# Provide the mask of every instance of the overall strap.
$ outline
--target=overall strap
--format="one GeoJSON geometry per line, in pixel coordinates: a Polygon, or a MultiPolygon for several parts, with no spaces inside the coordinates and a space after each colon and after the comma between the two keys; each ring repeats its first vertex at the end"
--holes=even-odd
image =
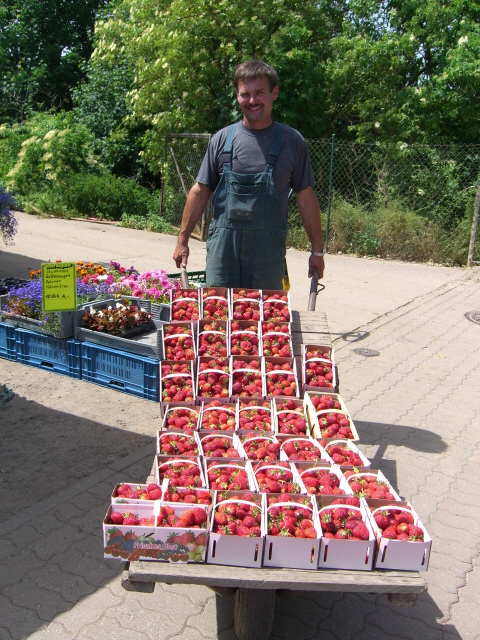
{"type": "Polygon", "coordinates": [[[237,123],[233,123],[235,124],[230,125],[228,129],[227,136],[225,144],[223,151],[223,166],[228,165],[227,169],[231,168],[232,157],[233,141],[234,136],[237,125],[237,123]]]}
{"type": "Polygon", "coordinates": [[[272,142],[269,151],[267,161],[267,165],[266,169],[272,171],[276,161],[281,148],[284,142],[281,136],[281,125],[275,121],[274,126],[274,130],[272,142]]]}

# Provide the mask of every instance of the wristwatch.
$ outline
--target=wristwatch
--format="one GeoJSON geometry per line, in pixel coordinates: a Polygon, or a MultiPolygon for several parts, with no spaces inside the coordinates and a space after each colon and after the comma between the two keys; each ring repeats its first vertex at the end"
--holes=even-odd
{"type": "Polygon", "coordinates": [[[311,255],[313,255],[319,257],[323,257],[325,254],[325,250],[323,250],[320,252],[311,251],[311,255]]]}

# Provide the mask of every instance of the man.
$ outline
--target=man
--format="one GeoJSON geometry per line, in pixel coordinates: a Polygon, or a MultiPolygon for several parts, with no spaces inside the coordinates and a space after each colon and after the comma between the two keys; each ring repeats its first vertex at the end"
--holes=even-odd
{"type": "Polygon", "coordinates": [[[240,64],[235,71],[234,84],[243,120],[219,131],[212,138],[198,174],[196,183],[189,192],[183,214],[181,227],[173,257],[177,266],[186,265],[189,253],[188,240],[205,209],[212,192],[212,217],[207,242],[207,262],[206,269],[207,285],[212,286],[281,289],[285,270],[288,196],[291,188],[295,194],[303,225],[311,242],[312,252],[309,259],[308,276],[312,277],[314,269],[322,278],[324,269],[323,244],[318,200],[313,192],[314,178],[305,139],[295,130],[272,120],[272,109],[279,92],[277,72],[263,61],[254,60],[240,64]]]}

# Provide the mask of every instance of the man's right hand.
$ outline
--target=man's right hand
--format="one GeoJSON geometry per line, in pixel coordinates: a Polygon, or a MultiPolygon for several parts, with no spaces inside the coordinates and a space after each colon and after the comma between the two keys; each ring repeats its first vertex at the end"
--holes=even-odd
{"type": "Polygon", "coordinates": [[[189,254],[189,249],[188,244],[178,241],[174,251],[173,258],[176,264],[177,268],[179,268],[183,265],[187,265],[188,258],[189,254]]]}

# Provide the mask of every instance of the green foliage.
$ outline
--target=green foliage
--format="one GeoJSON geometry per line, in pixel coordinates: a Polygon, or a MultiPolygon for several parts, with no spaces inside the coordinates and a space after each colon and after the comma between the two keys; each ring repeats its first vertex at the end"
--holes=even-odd
{"type": "Polygon", "coordinates": [[[70,90],[82,76],[81,62],[89,58],[92,51],[91,33],[99,8],[106,4],[105,0],[83,0],[79,2],[64,0],[3,0],[0,6],[0,122],[24,120],[37,110],[71,106],[70,90]]]}
{"type": "Polygon", "coordinates": [[[179,230],[178,227],[175,227],[168,223],[163,217],[161,218],[156,214],[152,213],[145,217],[134,215],[123,214],[121,219],[120,226],[130,228],[142,230],[147,230],[152,232],[163,233],[173,235],[177,235],[179,230]]]}

